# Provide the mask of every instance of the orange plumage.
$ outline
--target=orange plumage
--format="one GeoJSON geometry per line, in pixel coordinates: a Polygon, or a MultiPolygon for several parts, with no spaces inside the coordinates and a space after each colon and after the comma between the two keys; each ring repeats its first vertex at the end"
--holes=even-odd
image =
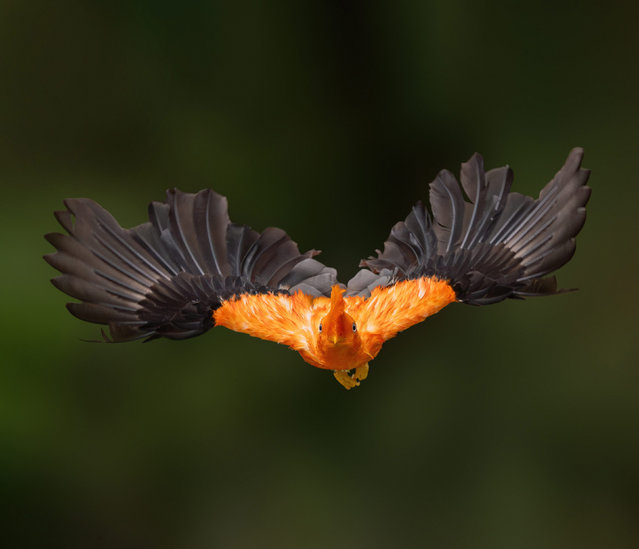
{"type": "Polygon", "coordinates": [[[564,165],[535,199],[509,191],[513,176],[507,166],[486,172],[479,154],[462,164],[459,184],[450,172],[441,171],[430,186],[431,212],[418,202],[404,221],[397,222],[378,256],[360,262],[361,271],[346,284],[338,283],[336,271],[313,259],[317,251],[302,253],[283,230],[271,227],[259,233],[246,226],[230,223],[225,198],[208,189],[195,194],[169,190],[166,203],[151,203],[148,222],[128,230],[122,229],[109,213],[88,199],[66,199],[66,210],[56,212],[56,217],[68,234],[45,235],[58,251],[44,258],[63,274],[51,280],[57,288],[81,301],[67,304],[77,318],[108,325],[110,335],[103,334],[107,342],[158,338],[187,339],[219,326],[289,346],[315,367],[332,370],[337,380],[349,390],[368,376],[369,362],[377,356],[384,342],[456,301],[480,306],[507,299],[559,293],[554,276],[546,276],[566,263],[575,251],[575,237],[583,225],[590,190],[586,185],[589,172],[581,168],[582,149],[572,150],[564,165]]]}
{"type": "Polygon", "coordinates": [[[286,345],[299,352],[304,360],[315,367],[337,371],[353,370],[363,366],[376,357],[384,342],[406,329],[434,314],[457,298],[449,283],[432,278],[421,278],[414,280],[399,282],[393,286],[373,289],[370,297],[353,296],[344,298],[342,288],[336,285],[332,286],[331,297],[313,297],[298,291],[292,295],[259,294],[255,295],[244,294],[223,302],[213,315],[216,326],[221,326],[256,337],[286,345]]]}

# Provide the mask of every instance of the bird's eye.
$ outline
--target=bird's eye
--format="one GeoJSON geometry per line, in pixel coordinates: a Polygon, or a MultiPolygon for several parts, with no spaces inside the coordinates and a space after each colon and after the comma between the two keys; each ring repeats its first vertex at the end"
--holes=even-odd
{"type": "Polygon", "coordinates": [[[357,331],[356,323],[354,321],[352,324],[352,331],[355,332],[357,331]]]}
{"type": "Polygon", "coordinates": [[[320,322],[319,327],[319,333],[322,333],[322,325],[320,322]]]}

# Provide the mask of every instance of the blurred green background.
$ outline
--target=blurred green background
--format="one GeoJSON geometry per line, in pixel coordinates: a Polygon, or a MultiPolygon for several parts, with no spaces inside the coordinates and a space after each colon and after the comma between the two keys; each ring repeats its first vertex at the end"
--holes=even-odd
{"type": "Polygon", "coordinates": [[[403,2],[317,3],[116,1],[102,2],[0,1],[0,143],[2,270],[0,414],[0,475],[7,547],[203,548],[288,547],[639,547],[639,433],[637,200],[639,8],[630,2],[403,2]],[[55,272],[40,257],[52,251],[41,235],[59,229],[52,215],[66,196],[87,196],[106,206],[126,228],[145,221],[148,201],[161,199],[169,186],[192,192],[210,186],[229,198],[232,219],[260,230],[269,225],[285,228],[302,247],[324,249],[321,259],[348,279],[418,199],[441,167],[454,170],[475,151],[483,153],[488,168],[508,163],[515,169],[515,190],[536,195],[576,144],[585,147],[593,195],[575,259],[558,274],[561,284],[581,291],[563,296],[477,308],[454,305],[385,345],[363,386],[347,393],[327,373],[310,367],[286,348],[222,330],[185,342],[157,341],[147,344],[103,345],[81,342],[97,336],[99,328],[72,318],[63,307],[67,298],[48,283],[55,272]]]}

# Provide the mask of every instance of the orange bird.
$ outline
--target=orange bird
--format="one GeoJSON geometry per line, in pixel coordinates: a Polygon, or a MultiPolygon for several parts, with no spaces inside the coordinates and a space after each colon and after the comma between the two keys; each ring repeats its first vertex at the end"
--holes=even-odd
{"type": "Polygon", "coordinates": [[[281,228],[267,228],[260,234],[247,226],[230,223],[226,199],[209,189],[192,194],[169,189],[166,202],[152,202],[149,207],[149,221],[131,229],[123,229],[108,212],[90,199],[66,199],[66,209],[54,214],[68,234],[50,233],[45,238],[58,250],[44,259],[62,273],[51,281],[58,289],[81,301],[66,305],[73,315],[87,321],[108,325],[110,336],[102,331],[105,341],[116,342],[153,338],[187,339],[219,326],[289,346],[315,367],[330,370],[347,390],[367,377],[370,361],[376,357],[384,342],[454,302],[483,305],[514,298],[561,293],[551,273],[569,261],[575,251],[575,237],[585,223],[585,206],[589,198],[588,170],[581,168],[582,149],[573,149],[564,164],[536,199],[509,191],[514,175],[508,166],[484,172],[483,158],[477,153],[461,166],[461,187],[451,172],[442,170],[430,185],[430,211],[418,202],[404,221],[397,222],[378,256],[361,261],[361,270],[345,285],[337,281],[336,271],[313,259],[317,250],[300,253],[297,246],[281,228]]]}

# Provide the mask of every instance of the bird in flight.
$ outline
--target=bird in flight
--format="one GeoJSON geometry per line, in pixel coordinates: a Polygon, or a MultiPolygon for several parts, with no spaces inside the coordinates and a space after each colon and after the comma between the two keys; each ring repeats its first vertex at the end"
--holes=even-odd
{"type": "Polygon", "coordinates": [[[555,277],[548,275],[569,261],[575,250],[575,237],[585,223],[585,206],[592,191],[586,185],[590,171],[580,168],[584,150],[576,148],[536,199],[510,191],[514,173],[506,166],[485,172],[482,157],[477,153],[461,166],[460,185],[452,173],[443,169],[430,185],[430,210],[419,201],[405,219],[394,225],[382,251],[360,262],[361,269],[346,285],[338,282],[336,271],[315,260],[316,249],[301,254],[295,242],[280,228],[266,228],[262,233],[229,220],[226,198],[209,189],[193,194],[169,189],[166,201],[149,204],[149,222],[124,230],[104,208],[86,198],[64,200],[65,208],[54,215],[68,234],[50,233],[45,238],[58,250],[44,259],[62,274],[51,280],[55,287],[80,301],[66,304],[71,313],[82,320],[107,325],[110,333],[101,332],[105,341],[116,342],[156,338],[187,339],[219,326],[289,346],[314,367],[330,370],[347,390],[359,385],[368,375],[370,361],[378,355],[384,342],[455,302],[478,305],[492,304],[510,298],[559,294],[555,277]]]}

